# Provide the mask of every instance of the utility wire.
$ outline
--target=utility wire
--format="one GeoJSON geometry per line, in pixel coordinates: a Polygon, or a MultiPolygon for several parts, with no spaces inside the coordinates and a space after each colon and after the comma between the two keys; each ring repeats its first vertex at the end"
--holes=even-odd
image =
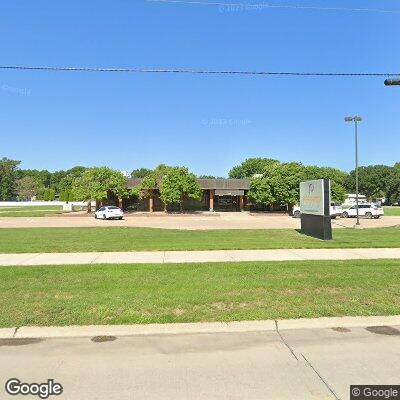
{"type": "Polygon", "coordinates": [[[285,5],[262,3],[255,4],[239,3],[231,3],[213,2],[189,0],[145,0],[146,2],[165,3],[191,5],[198,5],[219,6],[221,10],[225,9],[229,12],[229,9],[236,10],[251,10],[274,9],[284,9],[307,10],[335,11],[348,12],[371,12],[380,13],[399,14],[400,10],[390,9],[361,8],[333,7],[308,6],[296,5],[285,5]]]}
{"type": "Polygon", "coordinates": [[[387,77],[400,76],[400,73],[366,72],[307,72],[285,71],[262,71],[240,70],[208,70],[186,69],[175,68],[171,69],[159,69],[137,68],[112,68],[90,67],[66,67],[44,66],[31,66],[9,65],[0,65],[0,70],[19,70],[44,71],[67,72],[87,72],[132,73],[153,73],[194,74],[217,75],[246,75],[285,76],[338,77],[387,77]]]}

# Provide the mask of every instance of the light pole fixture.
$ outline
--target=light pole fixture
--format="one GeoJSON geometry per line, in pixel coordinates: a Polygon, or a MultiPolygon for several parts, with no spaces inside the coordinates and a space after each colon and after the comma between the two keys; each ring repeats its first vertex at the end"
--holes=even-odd
{"type": "Polygon", "coordinates": [[[362,121],[362,118],[358,116],[349,117],[351,116],[345,118],[345,122],[354,122],[355,130],[355,163],[356,185],[356,206],[357,220],[356,225],[358,226],[360,225],[359,216],[359,187],[358,166],[358,123],[362,121]]]}
{"type": "Polygon", "coordinates": [[[386,79],[384,82],[385,86],[400,86],[400,78],[396,79],[386,79]]]}

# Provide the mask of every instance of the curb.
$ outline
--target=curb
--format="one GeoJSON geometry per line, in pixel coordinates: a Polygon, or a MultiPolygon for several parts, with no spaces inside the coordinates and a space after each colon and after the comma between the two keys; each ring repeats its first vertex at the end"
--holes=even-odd
{"type": "Polygon", "coordinates": [[[323,329],[340,327],[347,328],[377,326],[400,326],[400,315],[394,316],[343,317],[326,317],[311,319],[270,320],[256,321],[242,321],[225,323],[221,322],[197,323],[156,324],[134,325],[108,325],[77,326],[55,327],[31,327],[9,328],[0,329],[0,339],[21,338],[83,338],[97,336],[131,336],[154,335],[199,334],[226,333],[255,332],[262,332],[302,329],[323,329]]]}

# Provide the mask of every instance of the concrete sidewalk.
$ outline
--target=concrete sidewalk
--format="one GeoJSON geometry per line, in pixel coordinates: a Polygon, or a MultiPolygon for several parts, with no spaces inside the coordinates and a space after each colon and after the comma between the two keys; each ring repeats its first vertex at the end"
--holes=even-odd
{"type": "Polygon", "coordinates": [[[166,251],[144,252],[115,252],[67,253],[0,254],[0,266],[13,266],[20,265],[24,266],[47,265],[101,264],[166,263],[190,263],[223,262],[265,261],[318,260],[344,260],[367,259],[400,259],[400,248],[379,248],[345,249],[287,249],[265,250],[223,250],[201,251],[166,251]]]}

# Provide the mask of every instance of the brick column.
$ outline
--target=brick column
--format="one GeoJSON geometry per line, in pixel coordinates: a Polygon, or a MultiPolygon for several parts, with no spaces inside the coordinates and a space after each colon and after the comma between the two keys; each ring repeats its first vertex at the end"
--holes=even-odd
{"type": "Polygon", "coordinates": [[[154,212],[154,197],[153,193],[152,193],[149,198],[149,210],[150,212],[154,212]]]}
{"type": "Polygon", "coordinates": [[[123,200],[124,199],[120,198],[118,200],[118,207],[121,209],[123,209],[123,200]]]}
{"type": "Polygon", "coordinates": [[[215,191],[214,189],[210,189],[210,202],[209,206],[210,212],[213,212],[214,210],[214,199],[215,191]]]}

